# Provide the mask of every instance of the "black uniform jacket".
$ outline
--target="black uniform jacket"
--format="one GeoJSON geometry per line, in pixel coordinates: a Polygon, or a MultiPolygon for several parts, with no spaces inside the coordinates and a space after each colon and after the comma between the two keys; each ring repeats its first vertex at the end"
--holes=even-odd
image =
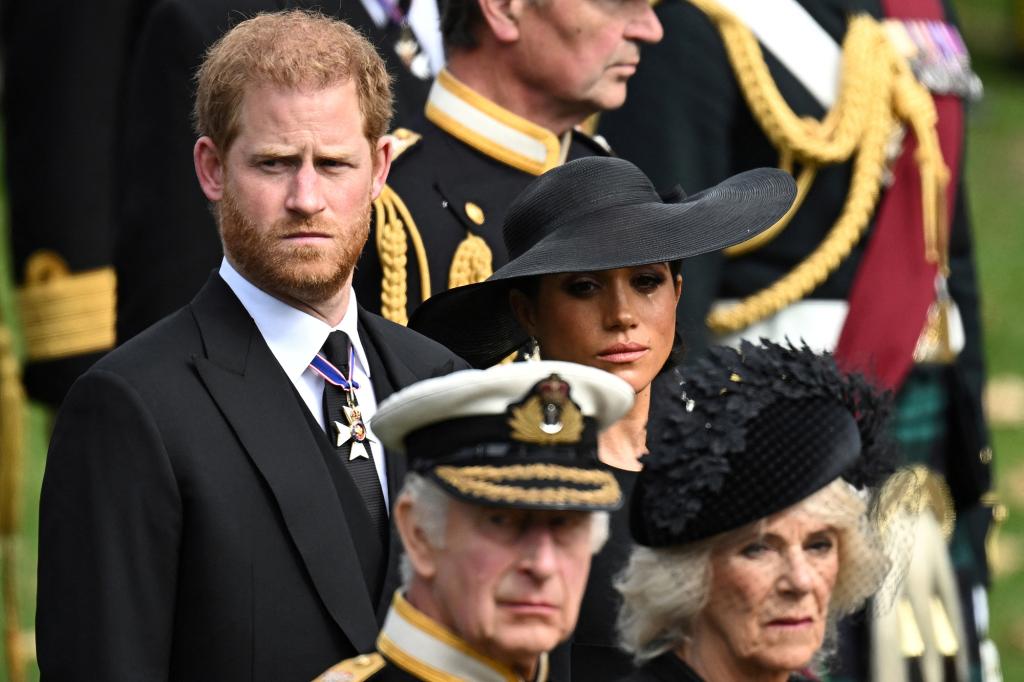
{"type": "Polygon", "coordinates": [[[30,397],[57,406],[76,378],[114,344],[114,286],[112,262],[114,247],[115,172],[114,155],[118,107],[130,50],[143,16],[154,0],[103,0],[60,4],[14,0],[0,4],[0,34],[4,134],[3,143],[9,216],[10,252],[14,281],[28,296],[22,299],[21,320],[27,354],[24,379],[30,397]],[[58,264],[66,268],[42,267],[58,264]]]}
{"type": "Polygon", "coordinates": [[[359,0],[161,0],[150,13],[141,34],[126,90],[118,168],[118,218],[115,265],[119,280],[117,336],[121,343],[185,304],[202,285],[209,271],[219,263],[222,251],[215,220],[195,177],[192,154],[196,138],[191,119],[194,94],[193,78],[206,49],[234,24],[259,12],[275,11],[291,7],[321,8],[324,13],[344,19],[376,44],[395,80],[396,124],[404,124],[422,109],[430,84],[412,75],[394,53],[393,27],[378,28],[359,0]]]}
{"type": "MultiPolygon", "coordinates": [[[[448,72],[443,70],[432,86],[423,118],[410,126],[410,131],[397,131],[403,151],[394,161],[387,183],[407,209],[423,242],[432,295],[448,289],[452,260],[460,244],[469,234],[482,238],[491,253],[493,271],[508,261],[501,230],[507,206],[533,178],[564,162],[578,157],[609,154],[606,146],[576,130],[562,138],[502,108],[466,86],[448,72]]],[[[375,227],[356,270],[354,284],[361,303],[374,312],[380,312],[383,270],[375,227]]],[[[425,297],[420,282],[423,271],[410,238],[406,268],[406,308],[409,315],[425,297]]],[[[382,210],[378,200],[374,210],[382,210]]]]}
{"type": "MultiPolygon", "coordinates": [[[[602,116],[601,131],[620,155],[639,165],[659,188],[679,183],[689,192],[695,192],[738,172],[761,166],[777,166],[780,158],[753,117],[739,87],[717,28],[703,12],[684,0],[659,3],[656,11],[665,29],[665,39],[656,45],[644,46],[641,62],[630,84],[630,95],[623,108],[602,116]],[[685,87],[666,87],[667,83],[680,83],[685,87]]],[[[767,287],[800,263],[822,240],[839,215],[850,185],[851,163],[821,168],[805,201],[783,233],[762,248],[732,259],[716,254],[685,260],[679,326],[693,358],[706,342],[704,320],[715,298],[741,298],[767,287]]],[[[953,457],[946,472],[959,505],[972,505],[991,485],[987,459],[988,433],[980,405],[984,371],[978,290],[970,226],[960,168],[951,169],[959,188],[952,216],[949,289],[962,315],[966,344],[949,373],[953,457]]],[[[864,11],[879,19],[883,15],[880,0],[799,0],[803,8],[840,44],[845,34],[849,15],[864,11]]],[[[819,101],[765,48],[765,62],[784,99],[797,115],[821,119],[825,113],[819,101]]],[[[837,269],[808,297],[824,299],[846,299],[871,231],[872,227],[837,269]]],[[[949,2],[944,2],[949,21],[955,17],[949,2]]]]}
{"type": "MultiPolygon", "coordinates": [[[[398,547],[382,547],[351,479],[333,484],[305,406],[244,308],[216,273],[190,304],[104,358],[75,383],[58,415],[46,465],[41,502],[37,625],[38,657],[43,679],[153,680],[309,680],[338,659],[371,650],[397,576],[398,547]],[[375,604],[364,575],[383,584],[375,604]]],[[[359,332],[367,353],[378,400],[413,382],[466,366],[439,344],[360,310],[359,332]]],[[[394,500],[405,471],[404,457],[387,456],[389,490],[394,500]]]]}

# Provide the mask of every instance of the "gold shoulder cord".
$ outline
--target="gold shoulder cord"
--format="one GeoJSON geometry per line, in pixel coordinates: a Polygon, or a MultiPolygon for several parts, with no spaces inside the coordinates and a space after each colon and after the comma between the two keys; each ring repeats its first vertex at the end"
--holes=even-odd
{"type": "MultiPolygon", "coordinates": [[[[408,323],[407,307],[408,297],[407,283],[408,243],[411,239],[419,271],[422,302],[431,296],[429,261],[420,233],[405,203],[390,186],[386,185],[374,203],[376,244],[382,268],[381,297],[382,317],[403,325],[408,323]]],[[[449,288],[482,281],[492,274],[492,253],[484,240],[468,230],[467,235],[459,245],[453,257],[449,272],[449,288]]],[[[395,145],[393,160],[421,139],[420,135],[405,129],[398,129],[393,134],[395,145]]]]}
{"type": "Polygon", "coordinates": [[[783,99],[767,68],[757,39],[741,20],[713,0],[689,0],[713,21],[720,32],[740,88],[756,120],[780,154],[780,167],[791,172],[799,165],[797,202],[774,227],[755,238],[727,250],[727,255],[738,255],[758,249],[780,233],[801,205],[820,167],[853,160],[853,173],[849,192],[840,216],[826,237],[807,258],[778,281],[729,308],[715,311],[708,316],[707,325],[717,334],[733,333],[773,314],[807,295],[834,271],[861,238],[876,208],[887,161],[887,147],[900,121],[910,124],[918,140],[917,160],[922,179],[926,257],[945,266],[945,188],[950,175],[942,159],[935,127],[937,116],[929,93],[917,82],[904,59],[891,46],[881,24],[866,14],[851,18],[843,46],[843,61],[838,102],[822,121],[797,116],[783,99]]]}
{"type": "Polygon", "coordinates": [[[17,534],[20,529],[20,510],[24,460],[24,423],[25,395],[21,384],[19,364],[15,356],[10,331],[0,324],[0,577],[2,584],[3,615],[5,623],[3,638],[8,677],[13,681],[24,680],[31,655],[31,635],[22,631],[20,626],[19,599],[20,592],[16,572],[18,540],[17,534]]]}
{"type": "Polygon", "coordinates": [[[381,309],[383,317],[399,324],[407,325],[407,255],[409,238],[412,242],[420,273],[421,287],[424,300],[430,296],[430,286],[429,265],[421,236],[405,204],[390,186],[385,186],[374,203],[376,245],[383,272],[381,286],[381,309]]]}
{"type": "MultiPolygon", "coordinates": [[[[407,324],[407,262],[408,242],[411,238],[420,273],[421,289],[424,300],[431,295],[429,265],[420,233],[406,205],[390,186],[386,185],[373,203],[375,220],[375,239],[383,274],[381,285],[381,315],[387,319],[403,325],[407,324]]],[[[393,153],[392,162],[421,139],[420,135],[408,129],[398,128],[392,134],[393,153]]]]}

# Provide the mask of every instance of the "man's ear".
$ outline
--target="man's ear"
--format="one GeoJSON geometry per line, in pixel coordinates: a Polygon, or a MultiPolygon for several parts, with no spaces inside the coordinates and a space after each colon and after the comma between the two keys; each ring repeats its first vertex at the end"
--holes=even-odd
{"type": "Polygon", "coordinates": [[[404,549],[416,575],[428,579],[433,578],[437,571],[435,557],[436,549],[429,542],[422,528],[415,524],[415,514],[412,508],[413,503],[408,496],[402,495],[398,500],[393,510],[394,521],[401,538],[404,549]]]}
{"type": "Polygon", "coordinates": [[[536,311],[533,301],[524,293],[516,288],[509,291],[509,304],[512,311],[517,320],[530,337],[536,337],[536,311]]]}
{"type": "Polygon", "coordinates": [[[530,0],[479,0],[480,9],[485,21],[498,42],[503,43],[513,43],[520,39],[520,20],[525,7],[530,0]]]}
{"type": "Polygon", "coordinates": [[[376,148],[373,151],[373,174],[371,199],[376,199],[379,195],[385,185],[390,168],[393,154],[393,138],[389,135],[384,135],[377,142],[376,148]]]}
{"type": "Polygon", "coordinates": [[[224,191],[225,162],[220,151],[210,137],[202,136],[196,142],[193,150],[194,166],[200,186],[207,199],[211,201],[218,201],[222,199],[224,191]]]}

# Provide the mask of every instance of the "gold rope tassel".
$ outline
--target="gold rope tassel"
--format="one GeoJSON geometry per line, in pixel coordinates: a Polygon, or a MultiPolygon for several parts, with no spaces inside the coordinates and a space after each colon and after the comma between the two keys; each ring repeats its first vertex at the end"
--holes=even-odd
{"type": "Polygon", "coordinates": [[[0,570],[4,608],[4,641],[9,679],[13,682],[20,682],[25,679],[26,665],[31,649],[27,644],[28,637],[20,630],[19,598],[15,577],[17,531],[20,525],[20,493],[23,470],[24,420],[25,396],[21,383],[19,367],[13,352],[11,335],[5,327],[0,326],[0,570]]]}
{"type": "MultiPolygon", "coordinates": [[[[882,26],[870,16],[852,17],[843,44],[841,88],[836,105],[821,122],[796,115],[784,100],[768,70],[756,37],[737,17],[713,0],[690,0],[717,25],[745,100],[766,136],[780,152],[780,166],[791,169],[798,164],[802,169],[798,178],[798,203],[805,197],[819,167],[854,160],[850,190],[839,218],[824,240],[810,256],[774,284],[731,307],[711,312],[706,323],[717,334],[736,332],[775,313],[810,293],[840,265],[863,235],[876,208],[887,161],[886,149],[899,121],[907,121],[917,134],[919,145],[917,159],[924,189],[926,242],[930,258],[944,251],[945,208],[935,197],[944,198],[944,182],[949,182],[934,128],[936,114],[929,94],[913,77],[902,56],[892,48],[882,26]]],[[[796,209],[792,210],[770,230],[770,235],[733,248],[731,255],[753,251],[780,234],[796,209]]]]}
{"type": "Polygon", "coordinates": [[[381,286],[381,313],[383,317],[404,326],[408,322],[407,309],[407,262],[408,242],[411,238],[419,270],[422,300],[426,300],[431,294],[429,265],[420,233],[408,209],[402,199],[386,184],[381,193],[374,202],[376,244],[383,272],[381,286]]]}
{"type": "Polygon", "coordinates": [[[943,275],[948,275],[948,250],[947,246],[948,216],[946,193],[950,179],[950,172],[944,161],[936,128],[938,117],[931,95],[914,77],[905,60],[898,60],[896,83],[894,90],[894,109],[900,118],[909,122],[914,131],[917,142],[915,158],[920,169],[922,185],[922,210],[926,260],[940,266],[943,275]]]}
{"type": "Polygon", "coordinates": [[[466,237],[458,246],[452,260],[449,273],[449,288],[457,287],[480,282],[488,278],[492,273],[492,253],[484,240],[480,237],[468,232],[466,237]]]}

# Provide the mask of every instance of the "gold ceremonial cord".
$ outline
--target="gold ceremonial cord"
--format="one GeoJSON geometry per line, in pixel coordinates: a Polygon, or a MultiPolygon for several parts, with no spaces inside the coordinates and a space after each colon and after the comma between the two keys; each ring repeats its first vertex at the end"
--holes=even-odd
{"type": "Polygon", "coordinates": [[[945,187],[950,176],[943,162],[935,129],[936,113],[929,93],[916,81],[904,59],[892,48],[880,23],[867,16],[852,17],[843,44],[843,61],[838,102],[821,122],[796,115],[784,100],[768,70],[756,38],[741,20],[713,0],[690,0],[717,25],[742,92],[756,120],[779,153],[782,167],[800,165],[797,205],[767,235],[733,249],[732,255],[760,247],[783,230],[809,189],[819,167],[854,160],[850,190],[839,218],[821,244],[800,264],[775,283],[728,309],[717,310],[708,316],[707,325],[718,334],[733,333],[775,313],[807,295],[834,271],[862,236],[874,212],[886,166],[886,149],[899,121],[907,121],[919,140],[916,158],[921,173],[926,257],[945,266],[945,187]]]}
{"type": "Polygon", "coordinates": [[[492,253],[485,241],[480,237],[468,231],[467,236],[459,245],[454,255],[450,266],[448,287],[452,288],[483,281],[492,274],[492,253]]]}
{"type": "MultiPolygon", "coordinates": [[[[407,279],[407,261],[408,243],[411,239],[420,275],[420,287],[424,301],[431,296],[429,263],[421,235],[406,205],[394,190],[386,185],[374,203],[376,244],[382,269],[381,296],[381,312],[385,318],[403,325],[408,324],[407,305],[408,298],[407,279]]],[[[466,237],[459,245],[453,257],[449,273],[449,288],[482,281],[492,274],[492,253],[484,240],[478,236],[468,232],[466,237]]]]}
{"type": "Polygon", "coordinates": [[[9,330],[0,324],[0,573],[4,620],[3,639],[8,676],[12,682],[22,682],[25,678],[27,663],[31,656],[31,636],[20,629],[19,594],[16,578],[18,531],[20,526],[21,485],[23,477],[23,460],[25,395],[21,384],[19,364],[14,354],[9,330]]]}
{"type": "Polygon", "coordinates": [[[386,185],[374,203],[376,244],[383,273],[381,287],[381,315],[387,319],[403,325],[407,324],[407,262],[408,240],[411,239],[420,274],[420,285],[424,301],[431,295],[429,265],[420,233],[405,204],[393,189],[386,185]]]}

